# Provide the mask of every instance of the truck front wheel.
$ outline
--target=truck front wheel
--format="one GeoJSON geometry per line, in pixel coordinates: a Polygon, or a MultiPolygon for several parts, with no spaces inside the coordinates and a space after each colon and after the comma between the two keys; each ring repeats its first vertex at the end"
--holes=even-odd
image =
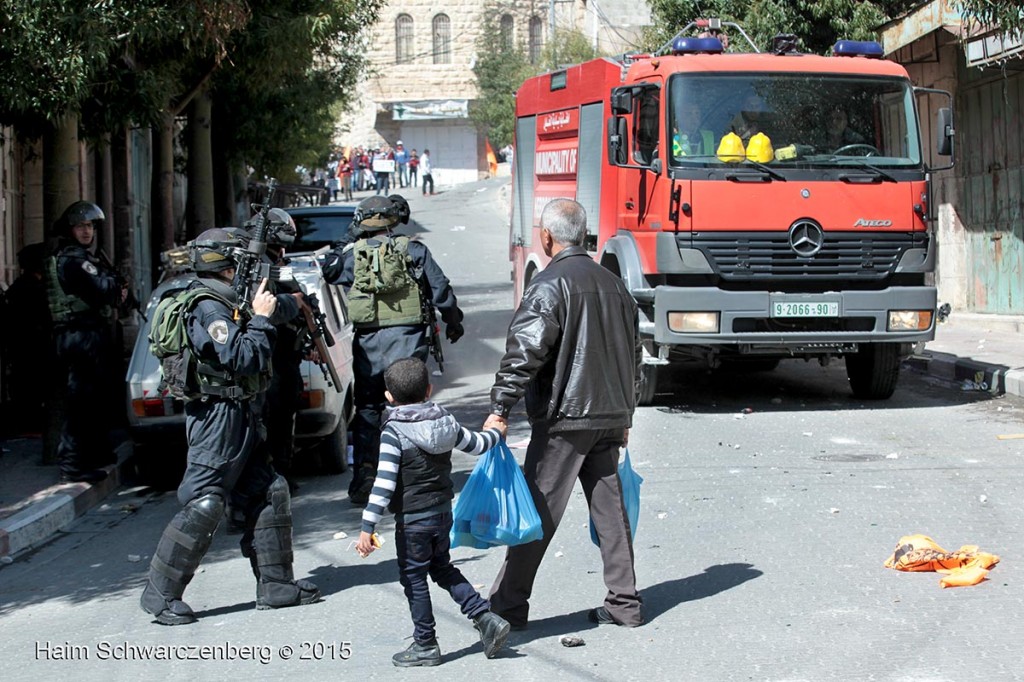
{"type": "Polygon", "coordinates": [[[653,404],[657,389],[658,379],[659,372],[661,365],[643,363],[640,367],[640,391],[638,401],[640,406],[648,406],[653,404]]]}
{"type": "Polygon", "coordinates": [[[845,359],[847,372],[853,394],[859,399],[874,400],[881,400],[890,398],[894,392],[898,379],[900,367],[900,345],[895,343],[871,343],[860,345],[858,352],[846,355],[845,359]]]}

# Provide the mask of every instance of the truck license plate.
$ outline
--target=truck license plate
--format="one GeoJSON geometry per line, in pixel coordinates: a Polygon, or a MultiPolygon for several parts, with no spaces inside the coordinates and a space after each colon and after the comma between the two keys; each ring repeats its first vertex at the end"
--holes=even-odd
{"type": "Polygon", "coordinates": [[[771,308],[771,317],[776,318],[834,317],[839,317],[839,307],[838,302],[828,302],[824,301],[816,302],[794,302],[774,301],[771,308]]]}

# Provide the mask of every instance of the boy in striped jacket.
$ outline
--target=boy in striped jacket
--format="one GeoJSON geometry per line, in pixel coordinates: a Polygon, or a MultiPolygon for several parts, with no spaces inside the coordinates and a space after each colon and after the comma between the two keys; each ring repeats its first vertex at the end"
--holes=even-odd
{"type": "Polygon", "coordinates": [[[486,657],[491,659],[504,645],[510,629],[509,623],[490,611],[490,605],[451,562],[449,533],[452,527],[451,451],[455,448],[476,456],[495,446],[506,433],[497,427],[476,433],[463,428],[448,411],[429,400],[432,388],[425,363],[417,358],[408,358],[392,363],[384,373],[387,400],[392,405],[385,410],[376,478],[362,517],[361,533],[356,548],[365,557],[375,549],[372,536],[386,508],[395,513],[395,538],[400,580],[409,603],[414,626],[414,641],[409,647],[393,656],[393,663],[400,667],[440,665],[441,658],[436,636],[427,576],[449,593],[479,632],[486,657]]]}

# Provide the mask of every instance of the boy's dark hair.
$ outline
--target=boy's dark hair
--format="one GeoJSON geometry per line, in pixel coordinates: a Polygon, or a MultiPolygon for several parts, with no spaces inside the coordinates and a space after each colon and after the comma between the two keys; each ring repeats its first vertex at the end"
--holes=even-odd
{"type": "Polygon", "coordinates": [[[426,363],[416,358],[404,358],[393,363],[385,370],[384,377],[385,385],[395,403],[402,405],[419,403],[425,401],[430,383],[426,363]]]}

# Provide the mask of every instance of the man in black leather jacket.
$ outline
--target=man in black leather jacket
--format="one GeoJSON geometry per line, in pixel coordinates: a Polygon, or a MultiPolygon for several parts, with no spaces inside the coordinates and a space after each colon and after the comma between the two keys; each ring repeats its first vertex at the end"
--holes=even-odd
{"type": "Polygon", "coordinates": [[[632,543],[617,470],[619,448],[626,443],[636,402],[638,369],[642,356],[636,303],[620,278],[596,263],[582,245],[587,234],[585,210],[578,202],[560,198],[549,203],[542,212],[540,240],[550,264],[530,282],[509,327],[504,354],[491,391],[491,411],[484,428],[504,425],[513,406],[524,395],[533,434],[526,454],[525,474],[542,521],[544,539],[509,548],[490,595],[493,610],[519,629],[526,627],[533,584],[539,565],[565,510],[576,479],[580,479],[600,543],[607,594],[603,606],[590,610],[589,619],[594,622],[635,626],[643,624],[642,601],[636,589],[632,543]]]}

